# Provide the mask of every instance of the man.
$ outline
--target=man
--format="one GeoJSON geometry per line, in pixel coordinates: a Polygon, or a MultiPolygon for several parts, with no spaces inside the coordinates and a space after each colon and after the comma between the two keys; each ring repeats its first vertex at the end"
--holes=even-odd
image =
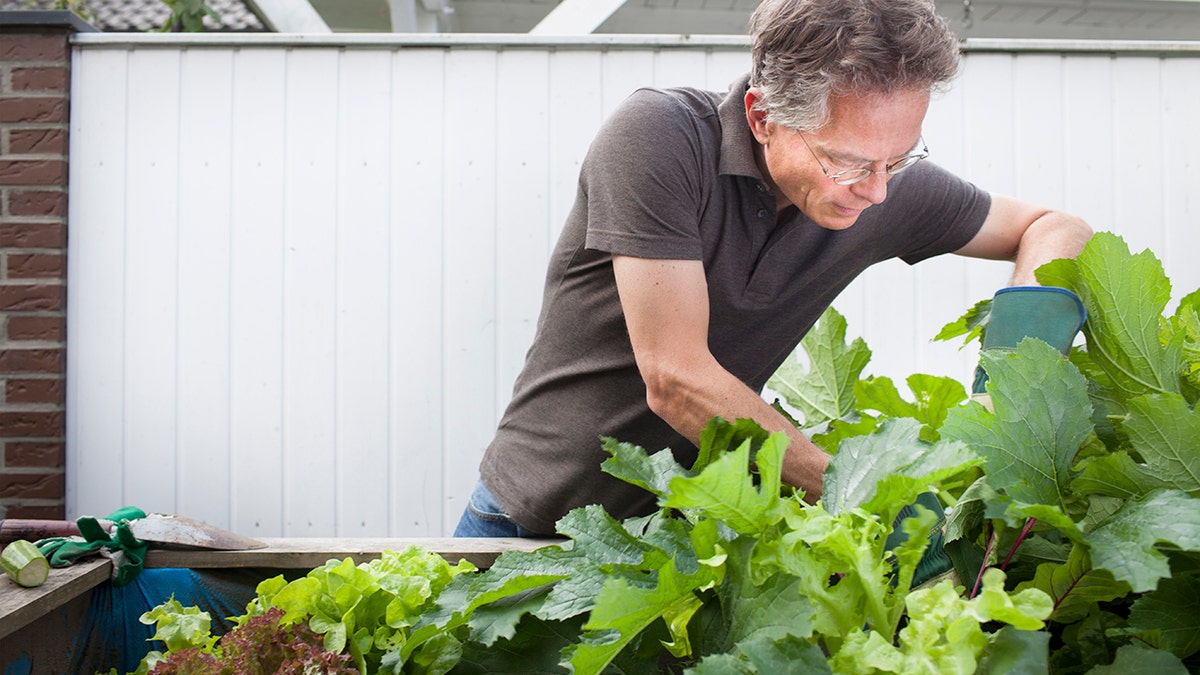
{"type": "Polygon", "coordinates": [[[618,519],[653,511],[653,495],[601,472],[603,435],[655,451],[669,446],[685,466],[695,459],[700,432],[712,417],[752,418],[765,428],[791,436],[782,477],[815,502],[829,457],[761,398],[761,388],[841,290],[869,265],[897,256],[910,263],[945,253],[1015,261],[1013,284],[1034,284],[1033,270],[1048,260],[1077,254],[1092,233],[1081,219],[980,190],[929,162],[921,131],[931,94],[957,74],[959,43],[928,0],[765,0],[751,18],[753,72],[723,95],[688,89],[642,90],[632,95],[600,130],[581,169],[578,197],[550,262],[537,333],[507,410],[481,464],[481,480],[455,534],[459,536],[553,536],[556,521],[573,508],[597,502],[618,519]]]}

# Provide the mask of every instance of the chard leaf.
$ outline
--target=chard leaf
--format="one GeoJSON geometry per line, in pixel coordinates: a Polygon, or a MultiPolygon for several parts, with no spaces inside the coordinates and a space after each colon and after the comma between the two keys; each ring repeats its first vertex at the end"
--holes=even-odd
{"type": "Polygon", "coordinates": [[[976,671],[977,675],[1008,675],[1014,673],[1043,673],[1050,672],[1049,658],[1049,645],[1051,637],[1050,632],[1020,630],[1010,626],[1004,626],[992,636],[976,671]]]}
{"type": "Polygon", "coordinates": [[[1180,393],[1180,366],[1182,361],[1183,335],[1177,334],[1165,343],[1160,339],[1164,311],[1171,295],[1171,286],[1158,259],[1148,250],[1132,256],[1124,239],[1111,233],[1101,232],[1094,235],[1077,258],[1055,260],[1039,268],[1036,273],[1039,283],[1068,288],[1079,296],[1087,310],[1087,320],[1082,328],[1087,340],[1087,350],[1093,361],[1109,375],[1113,383],[1127,398],[1149,393],[1180,393]]]}
{"type": "Polygon", "coordinates": [[[1146,495],[1155,490],[1170,487],[1167,483],[1147,472],[1145,465],[1137,462],[1123,449],[1110,454],[1086,459],[1080,462],[1081,473],[1072,484],[1072,489],[1082,495],[1104,495],[1128,499],[1146,495]]]}
{"type": "Polygon", "coordinates": [[[1129,628],[1135,631],[1157,631],[1161,639],[1151,644],[1184,659],[1200,651],[1200,579],[1195,576],[1183,576],[1178,578],[1162,579],[1157,590],[1142,596],[1135,601],[1130,609],[1129,628]]]}
{"type": "Polygon", "coordinates": [[[789,635],[776,639],[758,635],[742,642],[730,653],[707,656],[696,666],[687,670],[688,675],[820,675],[832,673],[824,655],[819,646],[789,635]]]}
{"type": "Polygon", "coordinates": [[[920,440],[921,424],[914,419],[896,418],[884,420],[877,431],[870,436],[850,438],[841,442],[838,454],[833,457],[824,477],[822,504],[833,515],[856,508],[877,514],[889,524],[902,507],[933,485],[978,464],[980,460],[963,443],[941,442],[932,445],[920,440]]]}
{"type": "Polygon", "coordinates": [[[1114,580],[1109,570],[1092,570],[1085,546],[1074,546],[1066,563],[1044,563],[1039,565],[1034,580],[1017,585],[1018,591],[1028,588],[1039,588],[1053,599],[1054,611],[1050,618],[1060,623],[1073,623],[1085,617],[1097,604],[1123,597],[1132,591],[1127,583],[1114,580]]]}
{"type": "Polygon", "coordinates": [[[1128,401],[1129,414],[1122,425],[1134,448],[1146,463],[1141,468],[1148,479],[1166,487],[1182,490],[1193,496],[1200,496],[1200,415],[1193,411],[1180,394],[1141,396],[1128,401]]]}
{"type": "Polygon", "coordinates": [[[746,440],[737,449],[722,456],[695,477],[675,477],[670,484],[670,494],[664,502],[665,506],[682,509],[693,509],[723,522],[736,532],[744,534],[760,534],[783,517],[775,512],[780,499],[782,459],[789,441],[787,434],[777,433],[771,435],[755,455],[759,481],[750,470],[751,440],[746,440]]]}
{"type": "Polygon", "coordinates": [[[1097,666],[1088,671],[1088,675],[1188,675],[1188,669],[1178,658],[1167,652],[1134,645],[1126,645],[1118,649],[1116,656],[1111,665],[1103,665],[1097,666]]]}
{"type": "Polygon", "coordinates": [[[1164,490],[1152,493],[1144,499],[1128,501],[1110,517],[1085,535],[1090,546],[1093,568],[1110,570],[1115,579],[1129,583],[1133,591],[1141,593],[1154,590],[1159,580],[1171,576],[1167,558],[1155,545],[1164,541],[1187,551],[1200,551],[1200,499],[1192,498],[1179,491],[1164,490]]]}
{"type": "Polygon", "coordinates": [[[1068,500],[1068,485],[1074,477],[1072,462],[1080,446],[1091,433],[1092,427],[1086,381],[1079,371],[1054,348],[1039,340],[1028,338],[1022,340],[1014,352],[986,351],[980,357],[989,376],[988,388],[995,413],[976,403],[953,409],[942,428],[942,437],[966,442],[982,457],[987,482],[1015,500],[1029,504],[1056,505],[1066,511],[1068,500]]]}
{"type": "Polygon", "coordinates": [[[828,421],[841,418],[855,410],[854,386],[872,354],[861,337],[846,344],[847,321],[830,306],[800,343],[808,356],[808,370],[794,358],[787,358],[766,385],[782,395],[786,402],[804,415],[803,423],[807,427],[813,427],[828,421]]]}

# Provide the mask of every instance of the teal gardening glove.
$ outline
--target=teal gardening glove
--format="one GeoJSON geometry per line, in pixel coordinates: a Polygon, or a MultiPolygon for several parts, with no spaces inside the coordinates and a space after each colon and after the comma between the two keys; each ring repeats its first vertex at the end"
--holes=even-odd
{"type": "MultiPolygon", "coordinates": [[[[1036,286],[1017,286],[1002,289],[994,294],[982,341],[982,349],[1015,350],[1022,339],[1031,337],[1043,340],[1064,354],[1068,354],[1086,318],[1086,309],[1077,295],[1065,288],[1036,286]]],[[[944,548],[945,540],[944,526],[946,521],[944,510],[936,495],[926,492],[917,497],[916,503],[938,514],[938,521],[929,533],[929,543],[915,572],[912,584],[913,588],[933,584],[954,574],[953,563],[944,548]]],[[[901,511],[894,524],[894,530],[888,539],[887,546],[889,550],[908,538],[900,528],[901,522],[915,512],[912,504],[901,511]]],[[[986,396],[987,373],[977,365],[972,394],[986,396]]]]}
{"type": "Polygon", "coordinates": [[[82,536],[45,538],[36,542],[37,548],[48,560],[52,567],[66,567],[78,559],[95,554],[105,555],[113,560],[113,586],[121,586],[130,582],[141,572],[148,545],[135,537],[129,526],[129,521],[147,516],[144,512],[135,507],[124,507],[102,519],[115,524],[111,534],[99,520],[90,516],[81,517],[75,520],[82,536]]]}
{"type": "MultiPolygon", "coordinates": [[[[1042,286],[1016,286],[999,290],[994,294],[988,319],[983,331],[982,350],[1014,350],[1024,337],[1039,338],[1067,356],[1086,319],[1086,309],[1077,295],[1065,288],[1042,286]]],[[[988,377],[983,368],[977,365],[972,394],[985,394],[988,377]]]]}

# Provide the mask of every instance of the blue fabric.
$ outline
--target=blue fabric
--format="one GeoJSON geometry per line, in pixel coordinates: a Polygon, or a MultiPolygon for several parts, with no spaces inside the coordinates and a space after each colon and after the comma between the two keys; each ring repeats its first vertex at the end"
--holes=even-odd
{"type": "Polygon", "coordinates": [[[458,524],[454,533],[455,537],[507,538],[519,537],[541,538],[546,536],[531,531],[517,524],[505,511],[481,480],[478,481],[458,524]]]}
{"type": "Polygon", "coordinates": [[[101,663],[103,669],[115,667],[119,673],[131,673],[149,651],[162,648],[164,644],[151,641],[156,626],[142,624],[139,620],[142,614],[174,597],[183,607],[196,606],[211,615],[213,635],[222,635],[234,626],[228,619],[244,614],[247,603],[253,598],[259,581],[275,574],[257,570],[198,570],[174,568],[157,568],[144,570],[125,586],[105,584],[93,589],[86,624],[89,630],[77,636],[71,648],[76,667],[70,672],[96,672],[88,667],[101,663]]]}

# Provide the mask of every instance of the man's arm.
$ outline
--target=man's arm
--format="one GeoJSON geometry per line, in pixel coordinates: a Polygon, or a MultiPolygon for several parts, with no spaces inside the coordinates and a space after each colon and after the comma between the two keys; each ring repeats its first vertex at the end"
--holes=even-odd
{"type": "Polygon", "coordinates": [[[719,416],[730,421],[740,418],[752,418],[766,430],[787,432],[791,439],[783,467],[783,480],[805,491],[805,499],[813,503],[820,497],[823,474],[830,458],[756,393],[721,366],[709,350],[707,341],[709,310],[706,279],[701,261],[644,259],[625,256],[614,256],[613,264],[618,290],[638,368],[646,385],[648,407],[679,433],[698,445],[701,432],[713,417],[719,416]]]}
{"type": "Polygon", "coordinates": [[[1035,270],[1043,264],[1057,258],[1074,257],[1081,251],[1094,232],[1085,221],[1073,215],[1037,206],[1009,197],[993,194],[991,206],[982,228],[968,244],[955,252],[960,255],[997,260],[1010,260],[1015,262],[1011,285],[1036,285],[1035,270]]]}

